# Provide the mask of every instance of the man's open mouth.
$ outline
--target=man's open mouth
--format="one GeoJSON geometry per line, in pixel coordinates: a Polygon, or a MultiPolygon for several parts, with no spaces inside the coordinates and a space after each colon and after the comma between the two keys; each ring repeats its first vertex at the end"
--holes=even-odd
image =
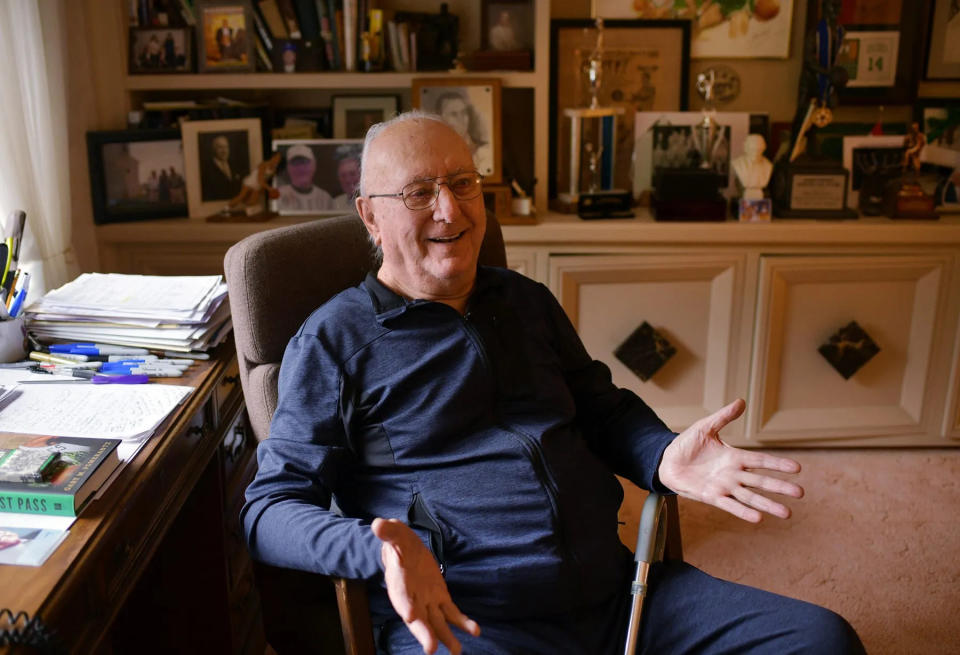
{"type": "Polygon", "coordinates": [[[458,240],[465,234],[465,230],[454,235],[447,237],[435,237],[427,239],[432,242],[439,243],[450,243],[458,240]]]}

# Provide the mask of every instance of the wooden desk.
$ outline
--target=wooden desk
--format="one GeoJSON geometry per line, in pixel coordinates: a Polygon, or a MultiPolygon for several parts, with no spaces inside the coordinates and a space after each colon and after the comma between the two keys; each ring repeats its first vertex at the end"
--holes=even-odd
{"type": "MultiPolygon", "coordinates": [[[[100,499],[86,506],[71,528],[68,536],[42,567],[0,566],[0,608],[27,612],[55,632],[55,640],[69,653],[264,653],[264,641],[251,568],[237,522],[244,488],[256,469],[252,435],[247,436],[235,351],[231,341],[215,351],[211,360],[192,367],[189,374],[173,383],[194,386],[196,390],[168,417],[100,499]]],[[[0,653],[42,651],[0,648],[0,653]]]]}

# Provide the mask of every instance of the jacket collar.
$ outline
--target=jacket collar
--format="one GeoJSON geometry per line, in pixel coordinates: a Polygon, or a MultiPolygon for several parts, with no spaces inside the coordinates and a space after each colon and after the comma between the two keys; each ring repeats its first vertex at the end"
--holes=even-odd
{"type": "MultiPolygon", "coordinates": [[[[368,272],[363,284],[370,298],[378,323],[382,324],[386,321],[403,314],[410,308],[421,305],[432,304],[432,301],[420,299],[408,300],[385,286],[376,276],[375,272],[368,272]]],[[[478,266],[477,275],[474,288],[468,302],[468,306],[478,297],[491,288],[498,287],[502,284],[502,277],[496,268],[484,266],[478,266]]]]}

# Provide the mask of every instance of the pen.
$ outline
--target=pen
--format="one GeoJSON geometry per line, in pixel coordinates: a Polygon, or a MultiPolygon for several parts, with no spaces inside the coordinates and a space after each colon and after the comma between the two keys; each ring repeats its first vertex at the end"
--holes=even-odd
{"type": "Polygon", "coordinates": [[[176,363],[170,360],[143,360],[134,358],[105,363],[108,368],[114,365],[127,366],[138,366],[154,368],[162,368],[166,367],[173,368],[180,370],[186,370],[191,365],[176,363]]]}
{"type": "Polygon", "coordinates": [[[17,293],[10,309],[10,315],[13,319],[18,316],[24,302],[29,289],[30,281],[30,274],[24,271],[21,275],[18,268],[19,281],[15,281],[13,285],[21,287],[17,293]]]}
{"type": "Polygon", "coordinates": [[[50,353],[63,352],[70,352],[79,354],[96,355],[109,355],[113,354],[122,355],[149,355],[148,349],[114,345],[83,342],[79,343],[59,344],[53,344],[49,347],[50,353]]]}
{"type": "Polygon", "coordinates": [[[169,351],[164,351],[162,353],[165,357],[186,358],[197,360],[208,360],[211,356],[206,353],[183,352],[169,351]]]}
{"type": "Polygon", "coordinates": [[[51,384],[81,382],[90,382],[94,384],[141,384],[149,382],[148,376],[144,375],[109,375],[97,374],[90,371],[78,370],[70,374],[63,373],[66,375],[72,375],[77,379],[61,380],[35,380],[19,381],[18,384],[51,384]]]}
{"type": "Polygon", "coordinates": [[[10,310],[15,299],[20,276],[19,268],[11,277],[7,278],[7,283],[3,284],[3,288],[7,293],[5,302],[7,310],[10,310]]]}
{"type": "Polygon", "coordinates": [[[179,377],[183,375],[182,371],[178,369],[164,368],[164,369],[140,367],[120,367],[106,370],[105,373],[131,374],[134,375],[147,375],[151,377],[179,377]]]}

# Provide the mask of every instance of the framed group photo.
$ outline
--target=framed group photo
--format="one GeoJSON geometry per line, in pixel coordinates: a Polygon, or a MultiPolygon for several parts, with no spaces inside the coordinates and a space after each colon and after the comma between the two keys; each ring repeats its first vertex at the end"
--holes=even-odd
{"type": "Polygon", "coordinates": [[[192,71],[193,33],[190,27],[150,28],[131,27],[129,34],[130,51],[128,65],[129,74],[160,73],[187,73],[192,71]]]}
{"type": "Polygon", "coordinates": [[[274,152],[281,152],[283,156],[281,165],[273,181],[273,185],[279,192],[279,198],[271,201],[271,209],[282,215],[337,215],[355,211],[355,199],[360,180],[360,162],[363,143],[361,139],[311,139],[307,140],[277,140],[273,142],[274,152]]]}
{"type": "Polygon", "coordinates": [[[360,139],[364,138],[368,129],[375,124],[390,119],[398,113],[398,97],[393,95],[387,96],[334,96],[332,100],[333,122],[333,137],[337,139],[360,139]]]}
{"type": "Polygon", "coordinates": [[[240,191],[244,180],[261,163],[263,156],[261,126],[260,119],[229,119],[208,121],[186,121],[181,125],[189,213],[190,217],[204,217],[221,211],[240,191]]]}
{"type": "Polygon", "coordinates": [[[185,181],[185,162],[179,129],[133,130],[87,132],[88,159],[94,220],[95,224],[102,224],[160,218],[183,217],[187,216],[187,201],[185,181]]]}
{"type": "Polygon", "coordinates": [[[255,37],[251,10],[248,0],[197,0],[197,34],[198,46],[197,50],[198,68],[199,72],[254,72],[253,50],[255,37]]]}
{"type": "MultiPolygon", "coordinates": [[[[604,46],[598,102],[601,107],[622,107],[625,111],[616,117],[616,138],[613,157],[613,188],[624,189],[632,188],[631,161],[633,152],[635,113],[645,111],[684,111],[688,105],[690,43],[690,22],[683,20],[604,20],[604,46]]],[[[590,56],[596,46],[597,34],[594,21],[587,19],[556,19],[551,21],[550,94],[550,164],[549,196],[557,197],[558,189],[570,188],[571,120],[563,110],[590,107],[591,93],[587,75],[590,56]]]]}
{"type": "Polygon", "coordinates": [[[486,183],[499,183],[502,179],[501,110],[501,81],[496,78],[485,79],[469,78],[417,78],[412,81],[412,107],[438,114],[460,134],[470,147],[476,169],[484,178],[486,183]]]}
{"type": "Polygon", "coordinates": [[[864,177],[868,174],[876,174],[893,169],[899,173],[905,150],[904,135],[870,135],[866,136],[843,136],[843,166],[849,171],[847,195],[847,206],[855,210],[859,205],[860,192],[863,187],[864,177]]]}

